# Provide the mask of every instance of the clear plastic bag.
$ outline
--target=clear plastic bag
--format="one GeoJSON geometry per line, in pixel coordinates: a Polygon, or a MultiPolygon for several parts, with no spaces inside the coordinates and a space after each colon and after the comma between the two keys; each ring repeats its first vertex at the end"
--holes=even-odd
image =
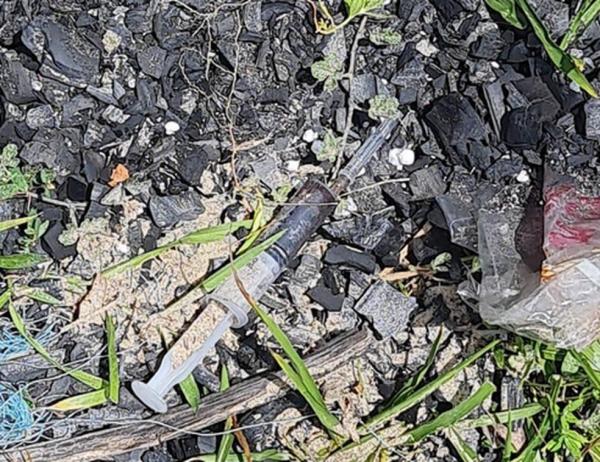
{"type": "Polygon", "coordinates": [[[488,323],[502,326],[519,334],[539,339],[562,348],[584,348],[600,336],[600,195],[582,191],[573,180],[547,172],[544,185],[543,234],[543,248],[546,257],[540,271],[532,270],[517,248],[519,226],[527,217],[525,204],[499,210],[498,205],[482,208],[479,213],[478,222],[479,250],[482,272],[479,309],[483,319],[488,323]]]}

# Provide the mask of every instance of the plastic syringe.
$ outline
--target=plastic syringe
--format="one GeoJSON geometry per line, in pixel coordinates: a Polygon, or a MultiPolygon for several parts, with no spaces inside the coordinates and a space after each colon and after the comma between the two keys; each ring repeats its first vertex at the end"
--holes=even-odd
{"type": "MultiPolygon", "coordinates": [[[[284,205],[273,223],[265,233],[265,239],[282,230],[286,230],[276,243],[236,273],[242,286],[254,300],[259,300],[271,285],[285,269],[289,261],[335,209],[338,194],[344,191],[355,179],[374,155],[391,136],[398,123],[395,119],[381,124],[368,138],[355,154],[346,167],[341,170],[337,180],[330,187],[315,179],[308,179],[293,197],[288,205],[284,205]]],[[[223,335],[232,327],[237,328],[246,324],[251,306],[240,289],[235,278],[232,274],[223,284],[206,297],[206,306],[183,334],[164,356],[158,370],[148,382],[134,381],[131,387],[139,399],[156,412],[165,413],[168,407],[164,398],[170,390],[186,378],[212,350],[223,335]]]]}

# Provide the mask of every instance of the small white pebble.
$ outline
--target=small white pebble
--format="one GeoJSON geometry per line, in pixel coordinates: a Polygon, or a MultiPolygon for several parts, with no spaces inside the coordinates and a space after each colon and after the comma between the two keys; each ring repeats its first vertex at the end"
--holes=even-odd
{"type": "Polygon", "coordinates": [[[310,129],[309,129],[304,132],[302,139],[307,143],[311,143],[317,139],[318,139],[318,135],[314,130],[310,129]]]}
{"type": "Polygon", "coordinates": [[[169,121],[167,122],[166,122],[164,127],[165,129],[165,134],[169,136],[174,134],[180,130],[180,126],[177,122],[173,121],[169,121]]]}
{"type": "Polygon", "coordinates": [[[394,148],[389,151],[388,158],[390,163],[400,170],[401,170],[403,166],[410,166],[414,164],[415,160],[415,153],[412,149],[408,148],[394,148]]]}
{"type": "Polygon", "coordinates": [[[524,169],[520,171],[516,178],[516,181],[520,183],[529,183],[530,181],[530,176],[527,170],[524,169]]]}
{"type": "Polygon", "coordinates": [[[32,82],[32,89],[36,91],[41,91],[43,87],[43,85],[41,81],[33,79],[32,82]]]}
{"type": "Polygon", "coordinates": [[[286,169],[291,172],[297,172],[300,166],[300,161],[298,160],[291,160],[286,163],[286,169]]]}

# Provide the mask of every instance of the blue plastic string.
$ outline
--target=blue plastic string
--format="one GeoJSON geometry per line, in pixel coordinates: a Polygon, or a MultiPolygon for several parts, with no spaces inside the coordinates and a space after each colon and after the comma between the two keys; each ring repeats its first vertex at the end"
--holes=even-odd
{"type": "Polygon", "coordinates": [[[12,390],[0,384],[0,447],[2,447],[22,440],[34,425],[34,418],[31,410],[29,406],[22,396],[21,392],[12,390]]]}
{"type": "MultiPolygon", "coordinates": [[[[7,324],[8,325],[0,325],[0,363],[4,362],[14,357],[28,353],[30,350],[30,346],[26,339],[21,336],[12,326],[7,324]]],[[[48,328],[38,335],[36,339],[43,344],[48,341],[51,336],[51,331],[48,328]]]]}

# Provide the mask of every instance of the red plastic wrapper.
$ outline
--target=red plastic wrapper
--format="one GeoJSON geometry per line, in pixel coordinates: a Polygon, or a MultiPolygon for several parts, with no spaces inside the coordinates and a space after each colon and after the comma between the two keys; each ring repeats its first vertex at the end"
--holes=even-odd
{"type": "Polygon", "coordinates": [[[572,178],[557,175],[547,170],[544,185],[543,231],[543,248],[545,259],[539,271],[533,271],[515,245],[520,224],[527,219],[526,206],[516,207],[502,213],[492,209],[479,211],[479,249],[482,268],[482,281],[480,291],[480,311],[485,321],[508,328],[519,334],[542,340],[562,348],[582,349],[600,337],[600,195],[583,188],[572,178]]]}

